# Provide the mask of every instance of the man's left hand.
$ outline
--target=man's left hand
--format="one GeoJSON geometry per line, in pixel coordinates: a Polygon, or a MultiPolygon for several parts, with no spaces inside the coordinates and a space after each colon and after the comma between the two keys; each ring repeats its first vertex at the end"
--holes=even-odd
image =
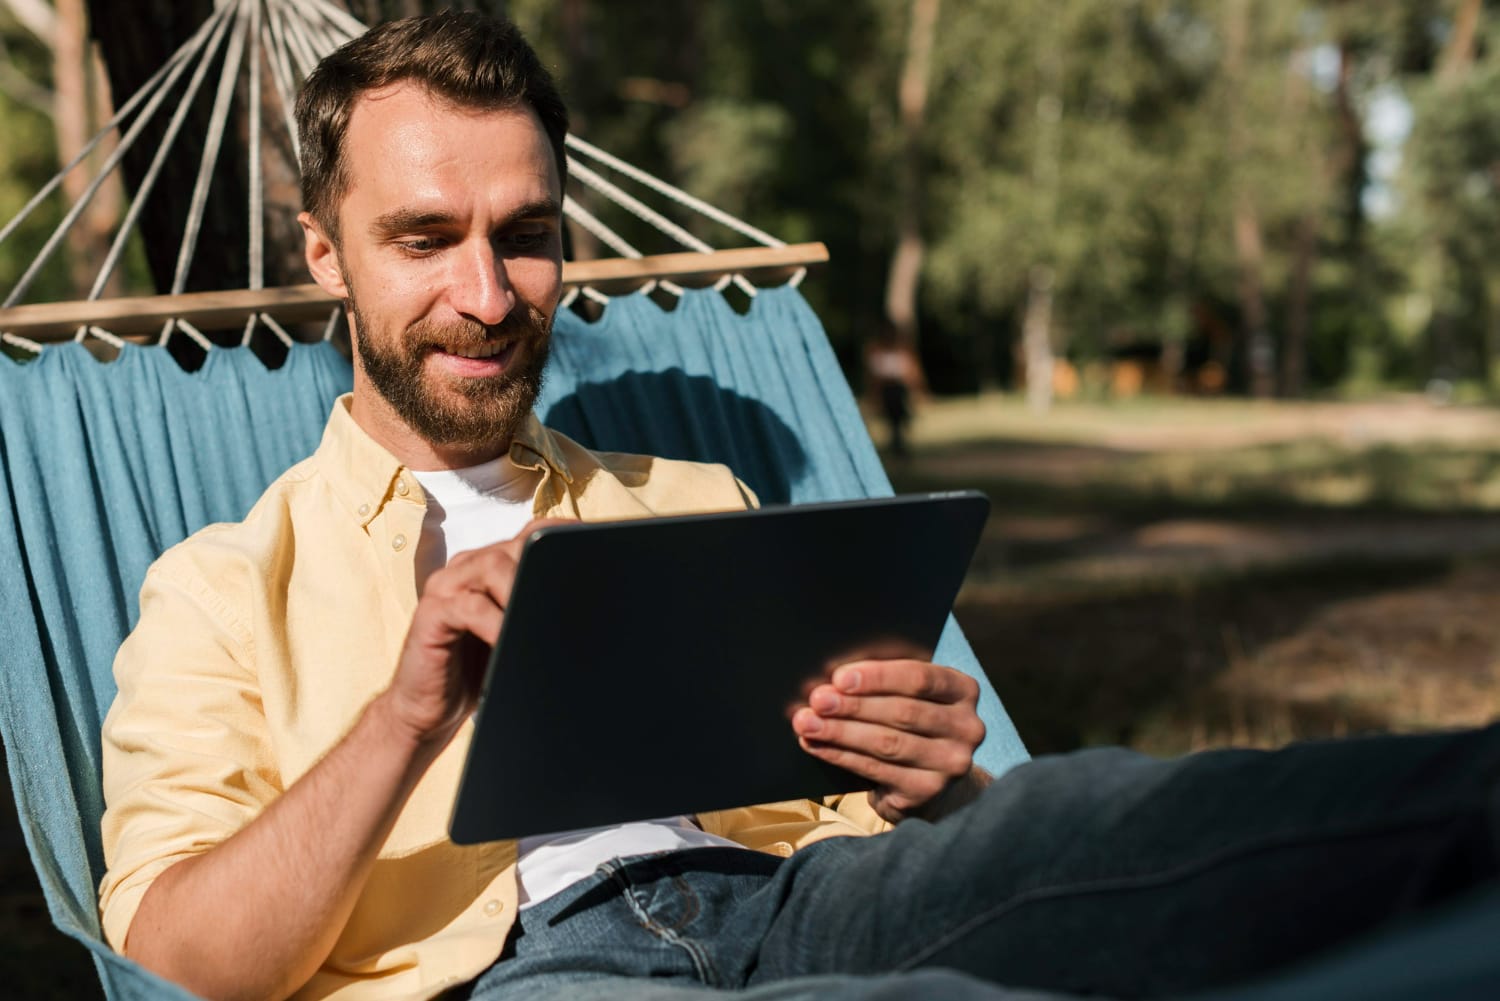
{"type": "Polygon", "coordinates": [[[792,722],[802,747],[813,755],[873,781],[871,801],[878,814],[894,823],[911,816],[930,816],[962,790],[954,787],[983,784],[983,773],[973,769],[973,753],[985,736],[985,727],[977,714],[979,684],[958,670],[916,660],[861,660],[837,667],[830,680],[809,692],[808,703],[793,715],[792,722]]]}

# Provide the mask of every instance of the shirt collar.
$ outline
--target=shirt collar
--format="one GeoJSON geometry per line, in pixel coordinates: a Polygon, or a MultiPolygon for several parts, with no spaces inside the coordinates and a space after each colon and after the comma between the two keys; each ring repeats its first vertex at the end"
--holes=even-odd
{"type": "MultiPolygon", "coordinates": [[[[349,412],[353,394],[344,394],[335,401],[319,447],[314,459],[349,513],[362,527],[369,525],[390,499],[421,490],[402,464],[358,425],[349,412]]],[[[567,483],[572,484],[572,475],[552,434],[533,414],[529,414],[513,439],[506,459],[521,468],[555,472],[567,483]]]]}
{"type": "Polygon", "coordinates": [[[568,484],[573,484],[573,476],[554,434],[540,423],[533,411],[527,417],[513,438],[508,457],[511,462],[522,468],[539,469],[547,468],[556,473],[568,484]]]}

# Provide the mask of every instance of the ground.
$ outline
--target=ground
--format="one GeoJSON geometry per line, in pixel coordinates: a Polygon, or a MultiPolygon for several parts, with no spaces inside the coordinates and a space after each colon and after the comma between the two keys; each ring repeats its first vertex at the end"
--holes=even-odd
{"type": "MultiPolygon", "coordinates": [[[[956,612],[1029,746],[1036,753],[1116,742],[1163,754],[1225,744],[1272,746],[1297,738],[1476,724],[1500,717],[1500,410],[1433,406],[1419,397],[1355,404],[1258,404],[1226,401],[1148,400],[1119,404],[1071,404],[1038,418],[1013,399],[995,396],[931,404],[916,419],[911,457],[885,457],[899,490],[977,487],[989,493],[994,510],[956,612]]],[[[9,805],[0,814],[0,977],[10,997],[97,997],[92,970],[83,950],[52,932],[9,805]]]]}
{"type": "Polygon", "coordinates": [[[1418,397],[1361,404],[1268,404],[1182,400],[1068,406],[1040,418],[1002,396],[932,406],[916,423],[912,456],[886,460],[899,490],[978,486],[990,495],[995,508],[956,612],[1029,746],[1040,753],[1107,741],[1167,754],[1227,743],[1273,746],[1298,738],[1475,724],[1500,717],[1500,413],[1484,408],[1437,407],[1418,397]]]}

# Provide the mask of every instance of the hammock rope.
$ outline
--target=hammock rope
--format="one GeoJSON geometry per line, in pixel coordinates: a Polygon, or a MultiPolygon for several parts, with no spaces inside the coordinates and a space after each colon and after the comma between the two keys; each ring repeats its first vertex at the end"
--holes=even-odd
{"type": "Polygon", "coordinates": [[[785,242],[649,173],[626,162],[571,133],[565,140],[566,146],[573,151],[583,153],[623,175],[648,187],[690,209],[769,247],[784,247],[785,242]]]}
{"type": "MultiPolygon", "coordinates": [[[[262,31],[261,4],[252,2],[248,35],[250,40],[248,117],[249,229],[249,288],[256,289],[264,288],[264,219],[261,132],[262,95],[261,90],[261,35],[262,31]]],[[[253,314],[250,321],[253,327],[255,318],[253,314]]],[[[245,343],[249,340],[247,332],[245,343]]]]}
{"type": "Polygon", "coordinates": [[[211,119],[190,201],[188,214],[170,290],[171,294],[179,294],[186,289],[188,273],[197,244],[207,204],[208,193],[228,123],[228,113],[242,60],[246,31],[246,22],[243,17],[235,17],[235,26],[224,61],[214,101],[211,119]]]}
{"type": "MultiPolygon", "coordinates": [[[[621,256],[631,259],[640,259],[644,256],[641,251],[600,220],[569,195],[564,196],[564,213],[571,219],[621,256]]],[[[658,287],[680,298],[684,292],[682,287],[667,279],[649,281],[638,289],[639,293],[648,295],[658,287]]],[[[576,295],[570,293],[562,304],[564,308],[570,307],[576,295]]]]}
{"type": "Polygon", "coordinates": [[[206,36],[218,17],[216,13],[159,69],[147,81],[115,114],[105,126],[85,144],[83,148],[48,181],[4,227],[0,227],[0,242],[4,241],[62,182],[66,175],[84,161],[103,140],[151,94],[158,83],[186,58],[189,51],[201,37],[206,36]]]}
{"type": "MultiPolygon", "coordinates": [[[[0,230],[2,243],[109,137],[119,138],[76,202],[66,212],[0,305],[0,342],[30,352],[41,352],[44,342],[7,329],[5,311],[17,308],[97,193],[187,78],[164,126],[159,141],[86,294],[86,302],[100,300],[116,271],[213,67],[220,69],[174,265],[169,294],[185,292],[200,240],[239,81],[246,79],[248,164],[247,229],[248,289],[264,290],[267,212],[263,142],[269,130],[285,131],[294,157],[300,162],[301,153],[292,112],[297,86],[323,56],[366,30],[366,26],[330,0],[216,0],[210,16],[122,106],[64,167],[0,230]],[[263,108],[267,76],[282,113],[266,118],[263,108]]],[[[565,137],[569,173],[580,184],[676,244],[703,255],[717,252],[707,241],[612,180],[633,182],[683,211],[716,224],[765,248],[787,248],[783,241],[572,134],[565,137]]],[[[647,255],[577,199],[564,197],[564,216],[624,259],[640,260],[647,255]]],[[[292,343],[294,338],[262,308],[247,311],[238,343],[249,344],[258,325],[265,325],[279,342],[292,343]]],[[[208,351],[214,343],[183,316],[163,321],[156,343],[163,346],[178,331],[208,351]]],[[[71,336],[79,341],[92,337],[117,348],[124,340],[94,320],[82,319],[71,336]]],[[[707,275],[714,289],[722,291],[732,282],[751,298],[758,290],[740,269],[707,275]]],[[[637,277],[635,291],[647,295],[658,288],[681,298],[684,286],[664,275],[637,277]]],[[[570,288],[563,303],[570,307],[580,295],[606,305],[610,296],[588,284],[570,288]]],[[[334,309],[324,327],[325,340],[336,329],[340,310],[334,309]]],[[[788,284],[798,286],[807,272],[801,265],[791,272],[788,284]]]]}
{"type": "MultiPolygon", "coordinates": [[[[230,22],[224,17],[207,43],[203,56],[189,81],[184,97],[178,104],[168,124],[161,143],[140,183],[108,253],[87,298],[93,300],[100,297],[119,261],[165,165],[173,144],[185,121],[191,105],[207,75],[213,54],[221,43],[230,22]]],[[[163,99],[175,80],[165,82],[160,95],[163,99]]],[[[153,112],[149,109],[142,117],[147,117],[153,112]]]]}
{"type": "MultiPolygon", "coordinates": [[[[97,177],[91,182],[42,247],[33,263],[23,274],[12,291],[0,305],[4,307],[15,305],[28,289],[42,267],[46,263],[107,178],[108,174],[116,168],[164,101],[171,86],[175,84],[189,63],[194,53],[190,51],[186,57],[175,65],[146,103],[140,115],[126,132],[101,168],[97,177]]],[[[207,41],[207,36],[200,40],[194,38],[184,45],[197,48],[207,41]]],[[[229,23],[222,10],[214,15],[223,27],[229,23]]],[[[215,45],[223,33],[216,28],[214,35],[215,45]]],[[[60,184],[61,174],[54,178],[60,184]]],[[[97,138],[103,139],[103,130],[97,138]]]]}

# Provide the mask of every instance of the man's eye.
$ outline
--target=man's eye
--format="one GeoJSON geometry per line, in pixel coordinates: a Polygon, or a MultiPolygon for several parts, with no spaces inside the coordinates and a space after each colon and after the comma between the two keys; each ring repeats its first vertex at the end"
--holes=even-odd
{"type": "Polygon", "coordinates": [[[549,244],[552,233],[548,230],[536,230],[532,231],[520,231],[509,234],[504,238],[504,242],[514,249],[521,251],[535,251],[545,249],[549,244]]]}
{"type": "Polygon", "coordinates": [[[416,256],[429,254],[441,248],[441,240],[431,237],[409,237],[399,240],[396,244],[399,249],[406,253],[416,256]]]}

